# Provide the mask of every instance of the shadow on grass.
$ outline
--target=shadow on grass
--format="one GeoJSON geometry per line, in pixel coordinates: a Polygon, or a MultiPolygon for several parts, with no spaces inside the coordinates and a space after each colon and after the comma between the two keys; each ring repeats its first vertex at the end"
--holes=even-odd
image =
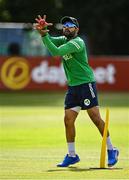
{"type": "Polygon", "coordinates": [[[51,169],[46,172],[55,172],[60,171],[58,172],[63,171],[71,171],[75,172],[73,171],[77,172],[90,171],[98,171],[111,170],[109,171],[114,170],[112,171],[117,170],[121,170],[124,168],[96,168],[98,167],[92,168],[85,168],[73,167],[69,167],[67,168],[63,168],[51,169]]]}
{"type": "MultiPolygon", "coordinates": [[[[0,106],[53,106],[55,107],[60,106],[63,108],[64,105],[65,91],[57,92],[43,92],[39,91],[41,92],[0,92],[0,106]]],[[[113,107],[129,107],[129,93],[111,93],[106,92],[108,93],[99,93],[98,98],[99,96],[99,102],[100,106],[113,107]]]]}

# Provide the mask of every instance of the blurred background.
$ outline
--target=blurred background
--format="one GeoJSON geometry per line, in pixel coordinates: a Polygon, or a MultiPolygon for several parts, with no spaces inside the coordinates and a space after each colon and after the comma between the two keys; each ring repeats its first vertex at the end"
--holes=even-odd
{"type": "Polygon", "coordinates": [[[54,27],[50,29],[53,35],[60,35],[60,27],[58,23],[60,22],[60,18],[66,15],[73,16],[79,20],[80,26],[80,34],[84,39],[88,41],[89,48],[91,54],[98,55],[129,55],[129,22],[128,24],[129,16],[128,10],[129,8],[129,4],[128,0],[113,0],[99,0],[101,1],[93,0],[77,0],[76,2],[72,0],[46,0],[48,1],[34,0],[29,1],[23,0],[12,0],[14,1],[6,0],[0,0],[0,54],[3,55],[10,54],[10,46],[20,48],[19,53],[23,55],[46,55],[48,52],[41,45],[36,34],[32,29],[32,25],[35,21],[35,17],[39,14],[43,15],[46,14],[47,16],[47,21],[54,23],[54,27]],[[33,40],[36,39],[36,41],[33,40]]]}
{"type": "Polygon", "coordinates": [[[26,89],[33,90],[37,89],[46,90],[54,89],[58,90],[62,89],[66,89],[66,81],[59,57],[57,57],[53,62],[53,58],[45,47],[40,36],[37,31],[33,29],[33,24],[37,15],[47,15],[47,21],[55,24],[50,29],[50,34],[53,36],[58,36],[62,34],[60,19],[64,16],[73,16],[78,19],[80,26],[79,34],[83,39],[85,41],[89,57],[90,64],[94,70],[99,90],[112,91],[129,91],[129,83],[123,81],[125,71],[127,72],[126,76],[129,76],[128,72],[129,70],[129,56],[128,58],[129,50],[129,22],[128,24],[129,15],[128,11],[129,5],[128,0],[121,0],[117,1],[107,0],[86,0],[88,1],[80,0],[75,2],[66,0],[49,0],[45,1],[37,0],[25,1],[27,0],[15,0],[11,1],[7,0],[0,0],[0,60],[1,76],[0,89],[9,89],[13,90],[26,89]],[[16,55],[17,57],[10,61],[8,58],[16,55]],[[26,75],[26,81],[25,78],[25,73],[26,75]]]}

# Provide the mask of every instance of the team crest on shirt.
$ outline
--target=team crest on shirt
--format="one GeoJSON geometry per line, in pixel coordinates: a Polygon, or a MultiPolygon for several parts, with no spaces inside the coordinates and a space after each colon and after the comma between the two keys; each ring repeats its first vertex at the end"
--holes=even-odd
{"type": "Polygon", "coordinates": [[[90,105],[90,100],[89,99],[85,99],[84,102],[85,105],[88,106],[90,105]]]}
{"type": "Polygon", "coordinates": [[[74,57],[70,54],[67,54],[63,56],[64,60],[68,60],[74,57]]]}

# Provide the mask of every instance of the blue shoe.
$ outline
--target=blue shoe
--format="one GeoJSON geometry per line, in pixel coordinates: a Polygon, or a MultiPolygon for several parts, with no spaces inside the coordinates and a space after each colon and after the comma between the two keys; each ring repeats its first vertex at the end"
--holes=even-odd
{"type": "Polygon", "coordinates": [[[80,159],[78,155],[77,155],[74,157],[72,157],[67,154],[64,159],[62,163],[58,164],[57,167],[68,167],[68,166],[76,163],[80,161],[80,159]]]}
{"type": "Polygon", "coordinates": [[[114,148],[113,150],[107,150],[108,154],[108,167],[111,167],[117,163],[118,159],[119,152],[118,149],[114,148]]]}

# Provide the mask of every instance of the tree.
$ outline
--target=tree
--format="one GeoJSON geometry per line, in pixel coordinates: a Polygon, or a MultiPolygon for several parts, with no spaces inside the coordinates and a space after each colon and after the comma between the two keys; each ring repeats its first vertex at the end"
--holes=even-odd
{"type": "Polygon", "coordinates": [[[85,0],[75,0],[77,1],[69,0],[40,0],[33,0],[29,1],[25,0],[12,0],[14,1],[6,0],[0,0],[0,21],[27,22],[34,22],[35,17],[39,14],[48,14],[48,21],[54,23],[59,22],[60,17],[67,15],[76,17],[79,21],[80,25],[80,34],[84,36],[85,35],[87,36],[90,44],[91,53],[96,54],[128,54],[129,50],[129,45],[128,41],[129,37],[129,25],[128,21],[129,17],[128,8],[129,10],[129,4],[128,0],[85,0]]]}

